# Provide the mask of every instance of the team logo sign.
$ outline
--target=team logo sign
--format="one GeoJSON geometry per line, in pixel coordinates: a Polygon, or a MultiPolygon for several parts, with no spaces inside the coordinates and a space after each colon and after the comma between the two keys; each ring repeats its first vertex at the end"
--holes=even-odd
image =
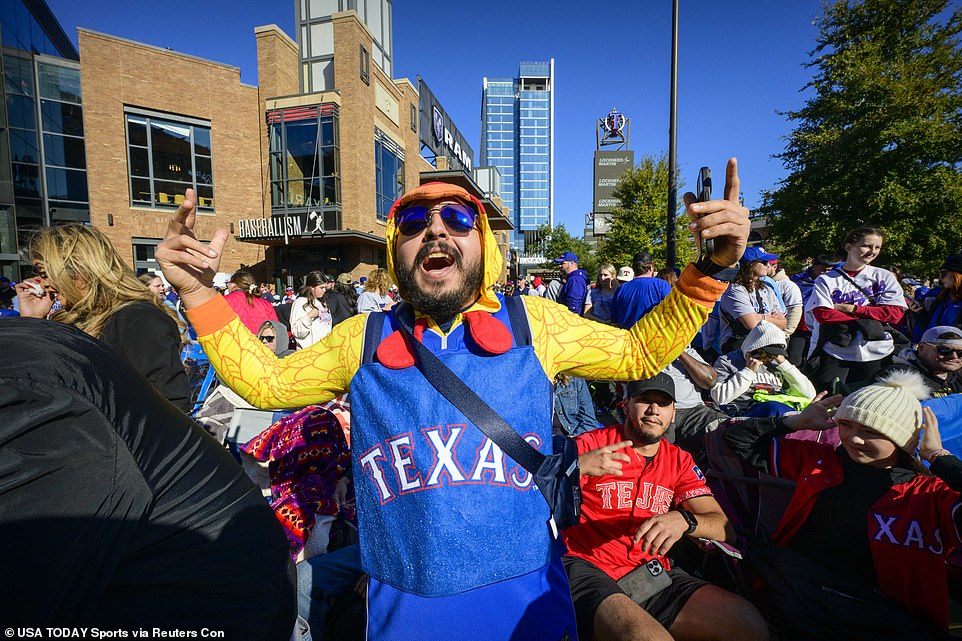
{"type": "Polygon", "coordinates": [[[439,142],[443,140],[444,134],[444,117],[437,105],[433,105],[433,131],[435,138],[439,142]]]}

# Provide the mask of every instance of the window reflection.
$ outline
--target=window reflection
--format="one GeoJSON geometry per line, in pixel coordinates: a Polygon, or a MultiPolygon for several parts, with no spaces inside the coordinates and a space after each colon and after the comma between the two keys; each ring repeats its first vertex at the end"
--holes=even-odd
{"type": "Polygon", "coordinates": [[[135,114],[126,114],[131,203],[135,205],[161,207],[175,207],[183,202],[186,189],[192,188],[196,191],[198,209],[209,210],[214,209],[214,203],[210,128],[191,123],[180,122],[165,118],[135,114]]]}
{"type": "Polygon", "coordinates": [[[271,184],[271,200],[273,209],[312,208],[319,206],[337,208],[340,204],[337,137],[337,114],[325,113],[325,107],[300,107],[268,112],[270,151],[269,169],[271,184]]]}
{"type": "Polygon", "coordinates": [[[376,216],[379,221],[386,222],[391,206],[402,194],[404,190],[404,162],[400,148],[384,135],[377,132],[375,140],[376,181],[377,207],[376,216]]]}

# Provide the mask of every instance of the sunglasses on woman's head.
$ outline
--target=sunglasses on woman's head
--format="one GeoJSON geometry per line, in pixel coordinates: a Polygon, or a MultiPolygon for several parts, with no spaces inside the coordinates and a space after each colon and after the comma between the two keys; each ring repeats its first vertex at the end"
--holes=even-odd
{"type": "Polygon", "coordinates": [[[477,213],[472,207],[458,203],[444,203],[439,209],[426,207],[422,205],[413,205],[406,207],[395,214],[395,222],[398,230],[402,235],[411,236],[418,234],[430,225],[432,217],[436,214],[440,216],[446,227],[452,232],[462,234],[470,232],[475,226],[477,213]]]}

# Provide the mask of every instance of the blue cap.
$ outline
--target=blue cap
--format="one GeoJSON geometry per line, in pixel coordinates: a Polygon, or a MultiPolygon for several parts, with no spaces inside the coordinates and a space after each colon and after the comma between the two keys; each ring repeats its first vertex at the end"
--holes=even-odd
{"type": "Polygon", "coordinates": [[[579,263],[577,255],[569,251],[562,254],[559,258],[554,259],[553,263],[559,264],[566,261],[569,261],[579,263]]]}
{"type": "Polygon", "coordinates": [[[759,246],[750,246],[745,251],[739,262],[743,264],[754,261],[764,261],[766,262],[776,260],[778,259],[778,255],[765,252],[763,248],[759,246]]]}

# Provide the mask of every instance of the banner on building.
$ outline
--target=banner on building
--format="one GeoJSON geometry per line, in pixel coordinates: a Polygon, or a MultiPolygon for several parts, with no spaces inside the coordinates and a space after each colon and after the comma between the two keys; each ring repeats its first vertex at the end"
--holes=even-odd
{"type": "Polygon", "coordinates": [[[437,156],[444,156],[450,159],[449,168],[462,169],[471,172],[473,167],[473,150],[459,131],[424,81],[418,76],[419,106],[419,135],[421,144],[429,149],[437,156]]]}

